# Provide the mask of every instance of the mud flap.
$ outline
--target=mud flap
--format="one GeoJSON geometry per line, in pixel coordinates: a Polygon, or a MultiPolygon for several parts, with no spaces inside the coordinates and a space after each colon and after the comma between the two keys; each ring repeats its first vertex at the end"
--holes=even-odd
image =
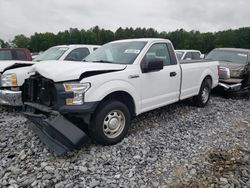
{"type": "Polygon", "coordinates": [[[24,114],[28,119],[34,123],[34,124],[31,125],[31,128],[34,132],[48,147],[58,155],[62,155],[69,151],[71,151],[81,146],[85,143],[89,143],[90,141],[89,137],[79,128],[75,125],[59,114],[48,117],[42,114],[36,114],[28,112],[24,112],[24,114]]]}

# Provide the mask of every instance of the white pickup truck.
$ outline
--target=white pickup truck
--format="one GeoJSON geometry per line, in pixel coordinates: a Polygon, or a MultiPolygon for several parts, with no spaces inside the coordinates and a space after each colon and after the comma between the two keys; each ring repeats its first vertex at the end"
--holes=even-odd
{"type": "Polygon", "coordinates": [[[59,155],[80,146],[90,138],[96,142],[103,145],[109,145],[118,143],[125,137],[128,131],[132,117],[151,110],[192,97],[195,104],[200,107],[204,107],[209,101],[211,89],[218,85],[218,61],[197,61],[193,63],[189,63],[179,64],[175,54],[173,46],[169,40],[161,39],[132,39],[111,42],[101,47],[86,58],[85,63],[75,62],[59,63],[61,62],[37,64],[33,67],[32,74],[29,79],[26,79],[23,89],[23,98],[26,110],[23,114],[34,123],[32,128],[39,137],[44,142],[59,155]]]}
{"type": "Polygon", "coordinates": [[[95,45],[61,45],[59,46],[55,46],[50,48],[41,54],[36,57],[32,62],[21,62],[23,61],[17,62],[13,61],[5,62],[1,62],[0,67],[0,73],[2,69],[2,73],[0,87],[0,105],[21,106],[23,105],[22,100],[20,88],[21,88],[23,84],[25,79],[29,77],[29,73],[32,69],[32,65],[36,63],[41,62],[49,61],[53,62],[53,60],[62,61],[81,61],[87,56],[101,46],[95,45]]]}
{"type": "Polygon", "coordinates": [[[64,61],[62,60],[75,61],[80,61],[82,60],[88,55],[101,46],[95,45],[74,44],[72,45],[63,45],[55,46],[50,48],[44,52],[38,55],[33,61],[40,61],[53,60],[57,60],[64,61]]]}
{"type": "Polygon", "coordinates": [[[176,55],[178,60],[198,60],[203,59],[203,56],[199,50],[175,50],[176,55]]]}

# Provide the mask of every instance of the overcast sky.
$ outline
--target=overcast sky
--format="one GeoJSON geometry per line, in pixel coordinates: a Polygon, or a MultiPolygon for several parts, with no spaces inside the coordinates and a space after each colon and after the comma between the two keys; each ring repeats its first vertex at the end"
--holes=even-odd
{"type": "Polygon", "coordinates": [[[63,31],[70,28],[88,29],[96,25],[106,29],[110,29],[113,31],[120,27],[152,27],[159,31],[173,31],[177,29],[183,28],[187,30],[198,30],[203,32],[210,31],[215,31],[250,26],[250,0],[158,0],[0,0],[0,38],[7,40],[11,39],[18,34],[23,34],[29,36],[36,32],[54,32],[63,31]]]}

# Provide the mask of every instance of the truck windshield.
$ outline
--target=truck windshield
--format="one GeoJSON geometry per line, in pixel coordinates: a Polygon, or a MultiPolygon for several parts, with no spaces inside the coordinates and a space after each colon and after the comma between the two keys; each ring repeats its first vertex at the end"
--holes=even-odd
{"type": "Polygon", "coordinates": [[[207,55],[205,59],[213,60],[218,61],[223,61],[232,63],[241,64],[245,64],[247,63],[247,59],[248,57],[247,53],[235,51],[218,50],[213,50],[207,55]]]}
{"type": "Polygon", "coordinates": [[[37,56],[34,60],[34,61],[38,61],[53,60],[57,60],[70,48],[64,47],[53,47],[51,48],[50,48],[41,54],[37,56]]]}
{"type": "Polygon", "coordinates": [[[147,42],[143,41],[132,41],[130,42],[119,42],[109,43],[99,48],[91,54],[84,59],[84,61],[93,62],[105,63],[124,64],[132,64],[141,51],[143,49],[147,42]]]}
{"type": "Polygon", "coordinates": [[[181,60],[184,53],[184,52],[179,51],[175,51],[176,55],[178,60],[181,60]]]}

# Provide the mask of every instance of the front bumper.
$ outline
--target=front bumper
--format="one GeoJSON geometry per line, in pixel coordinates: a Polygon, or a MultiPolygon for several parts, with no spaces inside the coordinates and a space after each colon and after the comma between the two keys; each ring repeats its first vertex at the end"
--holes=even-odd
{"type": "Polygon", "coordinates": [[[22,106],[23,105],[22,98],[22,92],[20,91],[16,91],[4,90],[0,90],[0,105],[18,106],[22,106]]]}
{"type": "Polygon", "coordinates": [[[250,88],[248,87],[244,87],[243,88],[242,83],[229,84],[227,83],[219,82],[218,86],[216,87],[216,91],[222,94],[223,94],[224,97],[229,98],[249,98],[250,96],[250,88]]]}
{"type": "Polygon", "coordinates": [[[85,143],[88,143],[90,140],[84,131],[68,120],[62,115],[58,112],[53,110],[48,107],[34,103],[25,103],[26,112],[24,114],[30,121],[34,123],[30,127],[48,147],[58,155],[62,155],[69,151],[71,151],[81,146],[85,143]]]}
{"type": "Polygon", "coordinates": [[[231,84],[230,84],[219,82],[218,85],[219,86],[223,88],[224,88],[225,91],[239,91],[241,88],[242,84],[241,83],[231,84]]]}

